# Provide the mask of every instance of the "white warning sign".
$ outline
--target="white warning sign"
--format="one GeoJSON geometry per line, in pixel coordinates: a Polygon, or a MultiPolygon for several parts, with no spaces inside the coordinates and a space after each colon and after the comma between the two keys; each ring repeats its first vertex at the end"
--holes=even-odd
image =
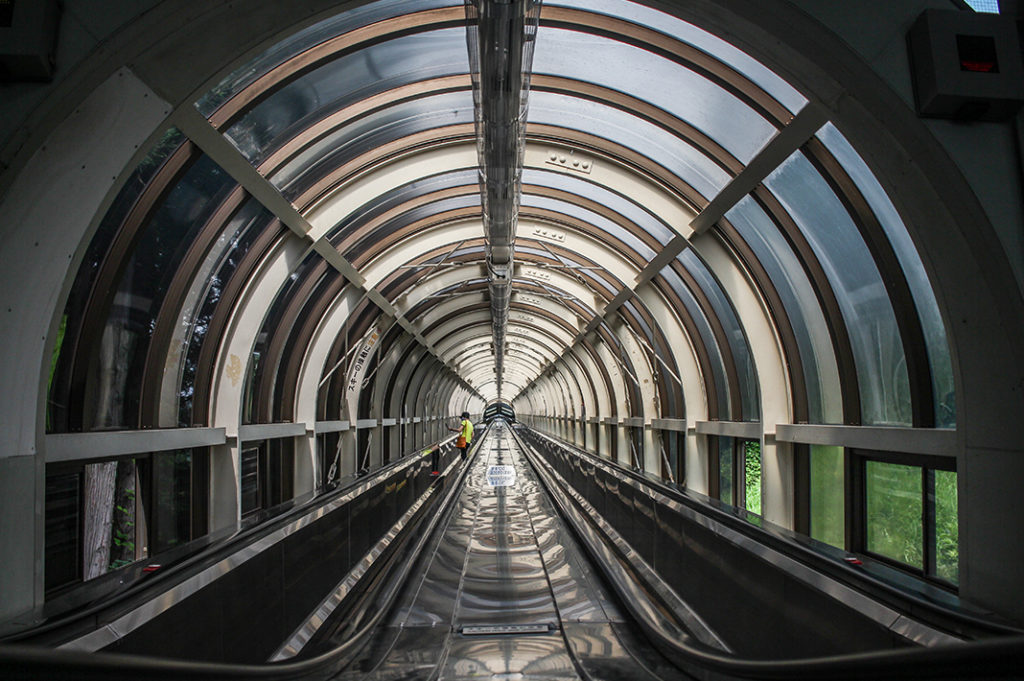
{"type": "Polygon", "coordinates": [[[514,467],[510,465],[490,465],[487,471],[487,483],[489,487],[505,487],[514,485],[516,481],[516,475],[514,467]]]}

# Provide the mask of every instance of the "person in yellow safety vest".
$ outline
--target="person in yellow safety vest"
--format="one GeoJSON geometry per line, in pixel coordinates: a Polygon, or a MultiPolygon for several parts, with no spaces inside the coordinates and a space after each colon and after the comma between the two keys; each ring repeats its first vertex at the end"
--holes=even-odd
{"type": "Polygon", "coordinates": [[[470,414],[464,411],[461,415],[462,420],[459,428],[453,428],[449,427],[450,432],[451,431],[460,433],[456,440],[456,446],[460,451],[460,459],[464,462],[467,458],[467,451],[472,439],[474,427],[470,419],[470,414]]]}

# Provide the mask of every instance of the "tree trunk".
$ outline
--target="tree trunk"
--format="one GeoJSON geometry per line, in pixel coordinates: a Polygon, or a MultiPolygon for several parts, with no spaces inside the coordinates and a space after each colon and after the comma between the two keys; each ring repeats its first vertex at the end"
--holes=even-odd
{"type": "Polygon", "coordinates": [[[106,573],[110,563],[110,551],[113,507],[114,503],[117,462],[108,462],[85,466],[84,493],[83,579],[88,580],[106,573]]]}

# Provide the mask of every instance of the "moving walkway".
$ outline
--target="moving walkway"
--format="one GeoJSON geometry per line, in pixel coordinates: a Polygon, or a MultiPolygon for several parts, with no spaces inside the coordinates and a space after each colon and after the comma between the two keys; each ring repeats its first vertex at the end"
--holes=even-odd
{"type": "Polygon", "coordinates": [[[4,678],[219,678],[318,679],[501,678],[592,679],[767,678],[1015,678],[1024,662],[1024,647],[1015,628],[875,583],[846,567],[830,565],[756,526],[745,527],[667,487],[539,433],[495,419],[479,437],[465,466],[447,451],[443,475],[431,478],[427,458],[409,457],[239,540],[166,574],[145,589],[73,623],[56,623],[0,648],[0,675],[4,678]],[[18,643],[58,645],[58,651],[18,643]]]}

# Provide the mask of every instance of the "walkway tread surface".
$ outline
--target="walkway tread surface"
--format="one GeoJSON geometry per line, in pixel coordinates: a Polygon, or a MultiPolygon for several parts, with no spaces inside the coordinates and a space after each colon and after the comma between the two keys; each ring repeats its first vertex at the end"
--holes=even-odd
{"type": "Polygon", "coordinates": [[[337,678],[384,681],[403,679],[432,679],[458,681],[483,678],[573,680],[582,678],[639,680],[677,677],[645,643],[636,639],[616,604],[584,557],[569,529],[562,522],[506,425],[498,424],[490,428],[469,464],[466,480],[449,518],[438,530],[387,621],[356,662],[337,678]]]}

